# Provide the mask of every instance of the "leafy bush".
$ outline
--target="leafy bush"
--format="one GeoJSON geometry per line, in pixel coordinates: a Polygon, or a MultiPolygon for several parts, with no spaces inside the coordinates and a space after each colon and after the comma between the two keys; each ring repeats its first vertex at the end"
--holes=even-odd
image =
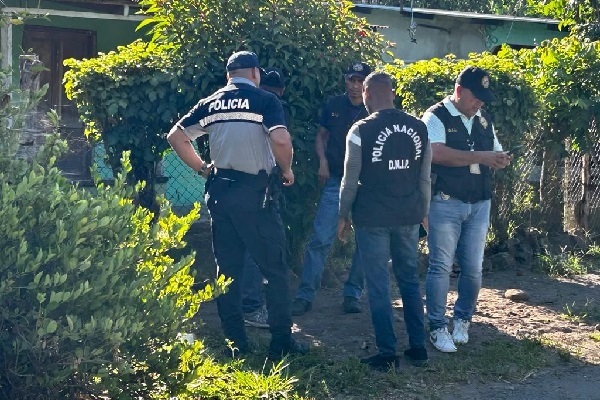
{"type": "Polygon", "coordinates": [[[600,73],[600,41],[581,40],[575,36],[569,36],[564,38],[544,41],[541,45],[530,51],[521,52],[521,67],[526,73],[525,77],[533,88],[540,100],[541,105],[539,118],[545,130],[548,141],[553,143],[563,149],[565,139],[570,138],[575,148],[586,151],[592,147],[594,140],[589,137],[590,125],[595,117],[600,114],[600,82],[596,78],[600,73]]]}
{"type": "MultiPolygon", "coordinates": [[[[3,252],[0,269],[0,394],[9,399],[42,398],[47,399],[106,394],[117,397],[134,396],[148,398],[148,394],[165,386],[173,390],[187,382],[179,370],[185,346],[176,340],[177,333],[191,330],[190,318],[196,313],[201,302],[219,294],[226,287],[223,278],[197,294],[192,291],[193,279],[188,270],[193,260],[192,253],[176,262],[166,254],[169,249],[183,246],[182,237],[198,214],[198,205],[188,216],[176,217],[164,203],[157,224],[150,225],[152,214],[132,204],[132,190],[125,185],[125,173],[120,174],[112,188],[99,184],[94,192],[74,187],[61,176],[53,162],[66,144],[51,135],[32,167],[16,160],[0,173],[0,247],[3,252]]],[[[125,171],[131,168],[124,158],[125,171]]]]}
{"type": "Polygon", "coordinates": [[[130,151],[134,182],[145,181],[148,186],[140,194],[140,203],[156,212],[154,183],[156,179],[156,162],[161,159],[168,147],[168,143],[164,139],[163,134],[178,114],[179,108],[192,101],[192,92],[189,87],[173,78],[172,72],[179,70],[180,65],[173,56],[173,46],[150,44],[137,41],[128,46],[119,48],[118,52],[114,52],[89,60],[68,60],[64,63],[72,69],[65,74],[65,89],[67,94],[76,101],[79,113],[86,124],[85,134],[92,143],[103,141],[108,161],[115,176],[119,171],[121,154],[125,151],[130,151]]]}
{"type": "Polygon", "coordinates": [[[144,165],[145,169],[163,156],[167,144],[160,136],[200,98],[206,96],[224,84],[225,61],[233,51],[248,49],[257,52],[262,66],[281,67],[288,78],[288,87],[284,96],[290,107],[292,123],[290,129],[295,150],[296,185],[286,190],[288,208],[285,217],[293,253],[297,256],[313,218],[314,204],[318,189],[316,176],[317,166],[314,154],[314,143],[320,107],[326,97],[343,91],[343,71],[351,61],[361,59],[376,65],[381,62],[381,56],[387,45],[380,34],[372,32],[365,20],[357,18],[350,10],[352,3],[320,0],[307,2],[288,0],[234,0],[226,2],[218,0],[176,0],[168,2],[157,0],[142,0],[151,17],[141,24],[152,27],[152,44],[138,42],[92,60],[66,62],[72,70],[65,76],[67,94],[74,99],[93,139],[102,137],[115,166],[120,153],[129,148],[132,152],[132,165],[144,165]]]}

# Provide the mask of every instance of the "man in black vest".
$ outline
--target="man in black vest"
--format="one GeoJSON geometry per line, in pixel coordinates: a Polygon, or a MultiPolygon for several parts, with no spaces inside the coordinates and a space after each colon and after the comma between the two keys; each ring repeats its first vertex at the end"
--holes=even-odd
{"type": "Polygon", "coordinates": [[[397,355],[390,294],[388,260],[392,258],[392,268],[400,290],[410,348],[403,353],[416,365],[425,365],[428,360],[425,344],[424,314],[417,269],[419,225],[428,212],[431,190],[430,182],[431,152],[428,142],[426,127],[420,120],[394,108],[395,94],[390,76],[384,73],[377,72],[369,75],[363,83],[363,95],[364,103],[370,115],[352,126],[347,138],[345,168],[341,186],[339,213],[338,236],[343,241],[350,226],[350,210],[352,217],[361,264],[368,267],[364,269],[371,315],[379,354],[360,360],[375,369],[383,370],[400,366],[397,355]]]}
{"type": "Polygon", "coordinates": [[[436,349],[443,352],[456,352],[456,344],[465,344],[469,341],[468,330],[475,310],[481,283],[484,248],[489,224],[490,204],[492,193],[492,171],[506,167],[513,157],[503,150],[495,135],[491,116],[481,108],[485,102],[495,101],[495,97],[490,88],[489,74],[481,68],[467,67],[458,75],[453,94],[430,108],[422,118],[427,126],[433,154],[432,167],[433,190],[429,216],[429,267],[426,282],[427,314],[430,326],[430,339],[436,349]],[[458,283],[458,298],[454,305],[452,336],[447,329],[448,322],[445,315],[450,272],[455,258],[460,268],[458,283]]]}

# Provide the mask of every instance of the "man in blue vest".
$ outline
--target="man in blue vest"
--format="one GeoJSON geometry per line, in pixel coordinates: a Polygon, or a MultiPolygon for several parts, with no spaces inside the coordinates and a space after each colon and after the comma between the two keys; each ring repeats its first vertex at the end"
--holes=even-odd
{"type": "Polygon", "coordinates": [[[214,168],[206,199],[211,218],[213,249],[219,273],[234,279],[227,292],[217,297],[217,305],[225,337],[231,340],[239,353],[248,352],[249,346],[243,318],[241,295],[241,281],[246,250],[257,263],[262,273],[268,280],[267,294],[268,322],[271,335],[268,357],[272,360],[279,360],[284,354],[308,352],[308,347],[292,338],[291,331],[292,322],[289,298],[289,270],[286,258],[286,242],[284,229],[277,205],[273,200],[272,175],[275,164],[281,168],[281,176],[274,177],[287,186],[294,184],[294,174],[291,168],[293,151],[290,135],[286,127],[281,104],[275,95],[259,89],[261,71],[256,53],[241,51],[230,56],[226,66],[228,82],[226,86],[198,102],[194,108],[172,127],[167,138],[172,147],[185,164],[204,175],[209,168],[214,168]],[[206,133],[208,137],[213,166],[208,166],[196,152],[191,142],[206,133]]]}
{"type": "MultiPolygon", "coordinates": [[[[362,85],[365,77],[372,71],[368,64],[361,62],[355,62],[350,65],[344,76],[345,80],[346,93],[328,99],[322,110],[320,127],[315,142],[315,148],[319,161],[318,179],[323,188],[313,226],[313,233],[304,255],[302,269],[301,282],[292,305],[292,315],[297,316],[302,315],[312,308],[312,302],[320,285],[326,259],[336,235],[340,186],[343,170],[346,137],[352,124],[367,116],[362,97],[362,85]]],[[[361,313],[359,302],[364,284],[364,276],[357,252],[355,251],[347,280],[343,289],[343,312],[348,313],[361,313]]]]}
{"type": "Polygon", "coordinates": [[[457,350],[455,344],[466,344],[469,339],[468,330],[475,311],[482,278],[482,267],[486,237],[489,225],[490,205],[492,194],[492,170],[505,168],[513,157],[503,150],[495,134],[491,116],[481,109],[485,102],[495,101],[495,96],[490,87],[490,76],[484,69],[468,66],[457,77],[453,94],[428,109],[422,118],[427,126],[433,154],[432,167],[433,190],[429,216],[429,266],[426,281],[426,294],[427,312],[430,328],[430,340],[436,349],[442,352],[453,352],[457,350]],[[448,321],[445,316],[450,274],[455,258],[460,268],[458,283],[458,297],[454,305],[452,336],[448,330],[448,321]]]}
{"type": "Polygon", "coordinates": [[[378,354],[360,361],[375,369],[385,370],[399,366],[396,348],[390,292],[388,260],[392,259],[392,269],[401,293],[405,321],[410,347],[403,353],[414,365],[425,365],[428,360],[425,344],[424,312],[417,270],[419,227],[428,210],[431,191],[430,178],[431,154],[425,125],[418,119],[394,107],[395,94],[391,77],[383,72],[375,72],[366,77],[363,86],[364,103],[370,115],[352,126],[347,138],[344,176],[342,180],[339,207],[338,237],[343,241],[350,226],[350,212],[352,217],[361,264],[369,268],[364,268],[368,297],[378,354]]]}

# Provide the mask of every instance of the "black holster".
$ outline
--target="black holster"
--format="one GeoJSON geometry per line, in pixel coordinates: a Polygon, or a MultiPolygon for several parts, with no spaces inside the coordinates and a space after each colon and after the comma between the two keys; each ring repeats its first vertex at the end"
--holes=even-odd
{"type": "Polygon", "coordinates": [[[283,188],[282,181],[282,177],[281,170],[279,166],[275,166],[272,170],[269,176],[267,187],[266,187],[264,196],[262,200],[261,207],[263,209],[268,209],[271,207],[282,209],[285,207],[285,200],[282,189],[283,188]]]}

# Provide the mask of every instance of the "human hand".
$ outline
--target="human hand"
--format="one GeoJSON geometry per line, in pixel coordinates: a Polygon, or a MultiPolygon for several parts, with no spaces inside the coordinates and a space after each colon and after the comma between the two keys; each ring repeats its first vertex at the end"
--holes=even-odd
{"type": "Polygon", "coordinates": [[[321,162],[320,165],[318,172],[318,180],[320,185],[324,185],[329,178],[330,177],[330,173],[329,169],[328,164],[327,162],[321,162]]]}
{"type": "Polygon", "coordinates": [[[293,171],[290,168],[289,170],[284,172],[282,170],[282,180],[283,186],[289,186],[293,185],[294,181],[295,180],[293,171]]]}
{"type": "Polygon", "coordinates": [[[214,168],[214,164],[212,163],[208,164],[204,164],[200,172],[200,174],[203,178],[207,179],[214,168]]]}
{"type": "Polygon", "coordinates": [[[420,224],[419,229],[419,241],[423,241],[427,238],[428,232],[428,218],[429,217],[425,216],[420,224]]]}
{"type": "Polygon", "coordinates": [[[485,165],[496,170],[504,168],[509,165],[513,158],[513,156],[508,152],[485,151],[480,152],[481,159],[480,163],[485,165]]]}
{"type": "Polygon", "coordinates": [[[348,242],[347,241],[347,236],[350,231],[352,230],[351,221],[349,218],[339,218],[338,223],[337,233],[338,239],[344,243],[348,242]]]}

